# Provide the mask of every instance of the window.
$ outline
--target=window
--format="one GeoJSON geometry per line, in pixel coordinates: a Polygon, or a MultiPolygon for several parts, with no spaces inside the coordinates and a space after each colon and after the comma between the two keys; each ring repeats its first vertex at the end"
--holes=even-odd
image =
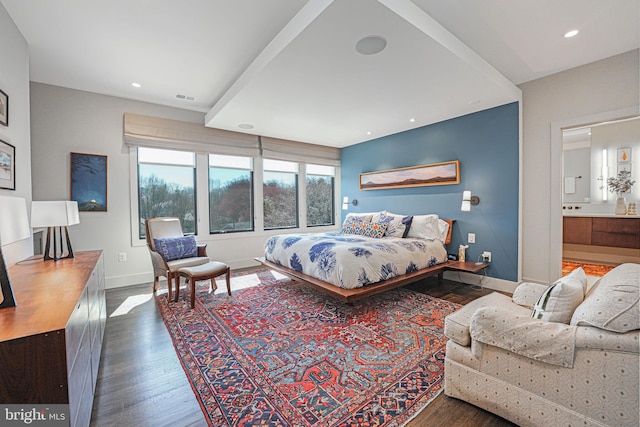
{"type": "Polygon", "coordinates": [[[248,157],[227,156],[219,155],[209,155],[209,230],[211,234],[218,233],[246,231],[253,231],[254,227],[253,218],[253,159],[248,157]]]}
{"type": "Polygon", "coordinates": [[[298,163],[265,159],[263,161],[263,195],[264,217],[264,229],[294,228],[298,226],[298,208],[297,197],[298,163]]]}
{"type": "Polygon", "coordinates": [[[334,225],[334,184],[335,168],[331,166],[312,165],[308,164],[306,167],[306,185],[307,207],[307,226],[315,226],[334,225]]]}
{"type": "Polygon", "coordinates": [[[165,216],[180,218],[184,234],[196,233],[195,163],[195,153],[138,147],[139,237],[144,240],[145,236],[144,224],[146,219],[165,216]]]}

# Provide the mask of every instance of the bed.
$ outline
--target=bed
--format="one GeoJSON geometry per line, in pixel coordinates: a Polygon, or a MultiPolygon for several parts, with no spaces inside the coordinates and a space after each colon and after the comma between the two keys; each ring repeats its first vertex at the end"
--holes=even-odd
{"type": "Polygon", "coordinates": [[[293,234],[281,234],[270,237],[265,244],[265,257],[255,259],[266,267],[279,272],[297,281],[310,285],[346,302],[354,301],[435,275],[441,277],[447,265],[447,253],[445,245],[450,242],[453,220],[440,220],[437,215],[427,215],[405,216],[382,211],[368,214],[348,214],[340,232],[293,234]]]}

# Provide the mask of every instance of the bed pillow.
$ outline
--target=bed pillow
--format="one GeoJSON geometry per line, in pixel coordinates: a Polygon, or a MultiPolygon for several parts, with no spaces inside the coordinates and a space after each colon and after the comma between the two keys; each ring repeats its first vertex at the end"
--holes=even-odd
{"type": "Polygon", "coordinates": [[[341,232],[344,234],[349,234],[365,236],[366,237],[379,238],[383,237],[388,225],[387,223],[377,223],[363,222],[358,226],[356,225],[347,227],[343,227],[341,232]]]}
{"type": "Polygon", "coordinates": [[[172,261],[178,259],[188,258],[197,256],[197,244],[195,236],[188,236],[173,238],[166,238],[154,239],[155,250],[161,254],[165,261],[172,261]]]}
{"type": "Polygon", "coordinates": [[[371,222],[373,215],[373,213],[348,213],[345,218],[345,219],[343,223],[343,228],[345,225],[349,225],[353,223],[360,224],[363,222],[371,222]]]}
{"type": "Polygon", "coordinates": [[[443,243],[446,242],[447,237],[450,225],[448,222],[438,218],[439,241],[440,239],[443,243]]]}
{"type": "Polygon", "coordinates": [[[397,237],[402,238],[407,237],[408,231],[409,231],[413,216],[411,216],[396,214],[384,211],[379,217],[378,220],[379,223],[386,223],[388,224],[384,237],[397,237]]]}
{"type": "MultiPolygon", "coordinates": [[[[441,227],[438,215],[434,214],[427,215],[414,215],[412,219],[411,225],[408,231],[407,237],[412,238],[417,238],[431,240],[437,239],[443,241],[441,227]]],[[[446,239],[446,230],[444,236],[446,239]]]]}
{"type": "Polygon", "coordinates": [[[583,302],[587,285],[587,278],[585,273],[581,267],[574,270],[570,273],[549,286],[540,297],[533,309],[531,316],[533,318],[549,322],[553,322],[569,324],[576,308],[583,302]]]}

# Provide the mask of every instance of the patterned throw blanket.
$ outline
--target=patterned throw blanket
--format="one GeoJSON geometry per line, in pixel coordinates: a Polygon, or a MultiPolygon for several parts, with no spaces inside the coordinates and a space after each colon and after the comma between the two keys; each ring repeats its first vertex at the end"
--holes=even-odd
{"type": "Polygon", "coordinates": [[[439,264],[446,261],[447,256],[445,247],[441,241],[409,238],[372,238],[334,233],[313,233],[277,235],[269,238],[265,245],[265,259],[345,289],[353,289],[439,264]]]}

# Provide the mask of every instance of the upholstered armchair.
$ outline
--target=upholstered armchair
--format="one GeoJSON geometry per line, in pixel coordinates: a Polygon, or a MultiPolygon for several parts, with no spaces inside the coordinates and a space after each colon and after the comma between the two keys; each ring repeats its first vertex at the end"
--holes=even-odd
{"type": "Polygon", "coordinates": [[[184,236],[182,230],[180,219],[171,217],[159,217],[145,220],[146,239],[152,261],[154,278],[153,291],[157,290],[160,276],[167,278],[167,283],[169,300],[172,300],[172,289],[175,278],[176,290],[179,286],[178,270],[183,267],[190,267],[205,264],[210,261],[206,253],[206,245],[198,245],[195,240],[195,236],[184,236]]]}

